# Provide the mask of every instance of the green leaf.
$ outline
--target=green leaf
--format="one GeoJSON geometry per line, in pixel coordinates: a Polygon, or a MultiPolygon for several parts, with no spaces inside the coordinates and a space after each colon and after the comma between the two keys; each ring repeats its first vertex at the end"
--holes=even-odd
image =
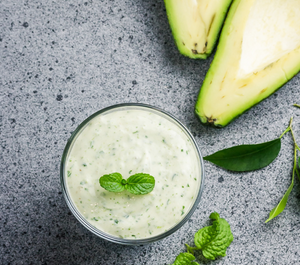
{"type": "Polygon", "coordinates": [[[101,186],[102,187],[107,190],[113,192],[121,192],[125,189],[125,185],[121,183],[123,179],[121,174],[119,173],[110,173],[112,174],[104,175],[101,178],[100,176],[99,182],[101,186]]]}
{"type": "Polygon", "coordinates": [[[294,173],[293,171],[292,182],[288,189],[279,203],[276,207],[272,209],[269,215],[269,218],[264,222],[266,223],[268,222],[277,216],[284,210],[288,200],[290,194],[293,188],[294,184],[294,177],[295,171],[294,173]]]}
{"type": "Polygon", "coordinates": [[[219,256],[226,256],[226,252],[227,248],[233,240],[233,236],[231,232],[230,226],[226,220],[222,218],[220,218],[218,213],[215,212],[210,215],[210,219],[214,220],[212,226],[205,227],[199,230],[195,235],[194,241],[196,246],[201,249],[203,254],[205,258],[213,260],[219,256]]]}
{"type": "Polygon", "coordinates": [[[210,214],[209,218],[213,220],[218,220],[220,217],[218,213],[216,212],[214,212],[210,214]]]}
{"type": "Polygon", "coordinates": [[[143,195],[151,192],[153,189],[155,185],[155,181],[154,177],[148,174],[140,173],[138,173],[131,176],[127,179],[127,183],[125,186],[126,189],[130,192],[136,195],[143,195]]]}
{"type": "Polygon", "coordinates": [[[132,193],[136,195],[143,195],[148,193],[152,191],[155,185],[155,181],[154,177],[148,174],[140,173],[130,176],[127,180],[122,178],[122,174],[115,172],[117,173],[113,173],[106,175],[102,176],[99,180],[100,186],[109,191],[116,192],[121,192],[125,189],[132,193]]]}
{"type": "Polygon", "coordinates": [[[175,263],[174,261],[173,265],[200,265],[196,262],[193,262],[194,259],[195,261],[195,259],[194,255],[193,255],[189,253],[180,253],[176,258],[175,263]]]}
{"type": "Polygon", "coordinates": [[[211,155],[204,157],[203,159],[211,162],[221,167],[229,170],[242,172],[243,171],[247,171],[256,170],[264,167],[270,164],[278,155],[281,148],[281,139],[279,138],[272,141],[264,143],[251,145],[242,145],[233,147],[219,151],[211,155]]]}

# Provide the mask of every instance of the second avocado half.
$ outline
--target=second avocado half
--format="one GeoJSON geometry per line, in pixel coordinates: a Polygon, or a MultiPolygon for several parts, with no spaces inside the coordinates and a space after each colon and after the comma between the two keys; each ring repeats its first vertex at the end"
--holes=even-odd
{"type": "Polygon", "coordinates": [[[176,44],[181,54],[194,59],[206,59],[212,52],[215,46],[227,12],[232,0],[164,0],[169,21],[176,44]]]}

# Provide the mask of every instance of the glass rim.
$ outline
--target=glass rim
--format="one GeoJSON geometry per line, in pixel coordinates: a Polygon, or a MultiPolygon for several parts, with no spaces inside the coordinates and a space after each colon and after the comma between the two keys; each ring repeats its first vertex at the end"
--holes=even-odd
{"type": "Polygon", "coordinates": [[[199,148],[193,136],[184,124],[173,115],[157,107],[150,105],[142,103],[123,103],[119,104],[115,104],[108,107],[102,109],[96,112],[88,117],[82,122],[77,127],[72,133],[65,146],[61,160],[60,167],[60,180],[61,186],[65,200],[70,210],[77,220],[86,228],[94,234],[103,239],[116,243],[126,245],[141,245],[159,241],[172,234],[184,225],[190,218],[195,211],[200,201],[204,186],[204,180],[205,176],[203,159],[199,148]],[[175,225],[170,229],[158,235],[152,237],[137,239],[126,239],[114,236],[104,232],[99,229],[95,227],[86,220],[77,209],[70,196],[66,186],[65,179],[65,170],[66,160],[71,147],[72,147],[73,142],[84,127],[87,124],[94,118],[99,115],[108,111],[123,107],[139,107],[156,111],[161,113],[169,117],[179,127],[184,131],[191,140],[197,152],[198,158],[198,163],[200,162],[201,169],[200,170],[200,178],[201,176],[200,184],[197,196],[192,206],[189,211],[182,220],[175,225]]]}

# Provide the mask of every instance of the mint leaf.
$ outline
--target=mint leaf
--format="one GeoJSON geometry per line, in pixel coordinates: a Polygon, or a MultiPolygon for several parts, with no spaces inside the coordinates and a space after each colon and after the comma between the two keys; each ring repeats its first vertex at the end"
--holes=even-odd
{"type": "Polygon", "coordinates": [[[194,255],[193,255],[189,253],[180,253],[176,258],[175,262],[171,265],[200,265],[196,262],[193,262],[194,259],[195,261],[195,259],[194,255]]]}
{"type": "Polygon", "coordinates": [[[220,218],[218,213],[215,212],[210,215],[210,219],[214,220],[212,226],[205,227],[199,230],[195,235],[194,241],[196,246],[201,249],[203,254],[205,258],[213,260],[219,256],[226,256],[226,252],[227,248],[233,240],[233,236],[231,232],[230,226],[226,220],[222,218],[220,218]]]}
{"type": "Polygon", "coordinates": [[[233,236],[230,229],[230,226],[226,220],[220,217],[218,213],[214,212],[210,215],[210,219],[215,220],[212,226],[205,227],[199,230],[195,235],[194,239],[196,247],[192,247],[187,244],[185,244],[187,248],[187,253],[182,253],[178,255],[175,261],[172,265],[199,265],[198,263],[193,261],[195,259],[194,254],[194,250],[201,250],[205,258],[213,260],[219,256],[226,256],[226,252],[227,248],[233,240],[233,236]]]}
{"type": "Polygon", "coordinates": [[[278,155],[281,148],[281,139],[279,138],[272,141],[259,144],[247,145],[242,145],[236,146],[219,151],[211,155],[204,157],[203,159],[211,162],[219,166],[228,170],[236,171],[240,172],[260,169],[270,164],[278,155]]]}
{"type": "Polygon", "coordinates": [[[127,183],[125,186],[126,189],[131,193],[137,195],[143,195],[151,192],[153,189],[155,185],[155,181],[154,177],[148,174],[140,173],[138,173],[131,176],[127,179],[127,183]]]}
{"type": "Polygon", "coordinates": [[[102,187],[107,190],[113,192],[122,192],[125,188],[126,181],[125,183],[123,183],[123,179],[121,174],[119,173],[110,173],[112,174],[104,175],[101,178],[100,176],[99,182],[101,186],[102,187]]]}
{"type": "Polygon", "coordinates": [[[117,173],[112,173],[107,175],[103,175],[99,180],[100,185],[105,189],[112,192],[121,192],[126,189],[127,190],[131,193],[137,195],[143,195],[148,193],[152,191],[155,185],[155,181],[154,177],[148,174],[140,173],[130,176],[127,180],[122,178],[122,174],[115,172],[117,173]]]}

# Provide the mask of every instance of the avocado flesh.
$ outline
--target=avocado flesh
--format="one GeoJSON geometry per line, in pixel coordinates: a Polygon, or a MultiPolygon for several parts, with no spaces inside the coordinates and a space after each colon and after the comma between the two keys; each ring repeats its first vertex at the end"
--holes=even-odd
{"type": "Polygon", "coordinates": [[[201,88],[196,105],[195,110],[201,121],[218,127],[222,127],[241,114],[273,93],[296,74],[300,71],[300,4],[299,0],[246,0],[234,0],[227,17],[220,39],[216,54],[201,88]]]}
{"type": "Polygon", "coordinates": [[[169,21],[175,41],[180,53],[191,58],[195,59],[199,58],[204,59],[208,57],[212,51],[215,45],[221,28],[228,9],[232,1],[233,0],[164,0],[169,21]]]}

